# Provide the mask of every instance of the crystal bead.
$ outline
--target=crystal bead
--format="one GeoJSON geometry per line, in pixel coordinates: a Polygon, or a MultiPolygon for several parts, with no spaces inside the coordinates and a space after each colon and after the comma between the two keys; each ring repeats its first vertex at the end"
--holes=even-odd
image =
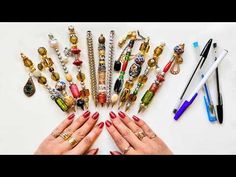
{"type": "Polygon", "coordinates": [[[39,47],[38,49],[38,53],[42,56],[46,55],[47,54],[47,50],[43,47],[39,47]]]}
{"type": "Polygon", "coordinates": [[[78,37],[75,35],[71,35],[70,37],[70,41],[72,44],[76,44],[78,41],[78,37]]]}
{"type": "Polygon", "coordinates": [[[24,66],[29,67],[33,65],[32,61],[27,58],[25,58],[23,59],[24,65],[24,66]]]}
{"type": "Polygon", "coordinates": [[[132,88],[134,83],[131,81],[129,80],[125,82],[125,88],[130,89],[132,88]]]}
{"type": "Polygon", "coordinates": [[[59,73],[55,72],[52,72],[51,77],[52,80],[57,81],[61,78],[60,77],[59,73]]]}
{"type": "Polygon", "coordinates": [[[43,76],[41,76],[38,78],[38,82],[43,85],[47,83],[47,79],[43,76]]]}
{"type": "Polygon", "coordinates": [[[80,72],[80,73],[77,74],[77,79],[82,82],[85,80],[85,74],[80,72]]]}
{"type": "Polygon", "coordinates": [[[146,75],[143,75],[139,76],[138,82],[143,84],[146,83],[146,82],[148,78],[146,75]]]}

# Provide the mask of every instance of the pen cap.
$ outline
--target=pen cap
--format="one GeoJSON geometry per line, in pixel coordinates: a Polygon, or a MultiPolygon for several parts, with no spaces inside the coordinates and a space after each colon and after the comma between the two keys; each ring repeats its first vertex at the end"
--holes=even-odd
{"type": "Polygon", "coordinates": [[[207,58],[212,42],[212,39],[210,39],[206,44],[203,49],[200,55],[201,56],[205,58],[207,58]]]}

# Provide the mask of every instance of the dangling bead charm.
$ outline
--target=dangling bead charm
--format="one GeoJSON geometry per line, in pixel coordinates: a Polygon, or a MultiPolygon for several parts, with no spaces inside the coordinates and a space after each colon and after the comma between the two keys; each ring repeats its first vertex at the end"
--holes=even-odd
{"type": "Polygon", "coordinates": [[[184,52],[184,44],[180,44],[180,45],[175,47],[174,50],[175,53],[174,54],[175,60],[173,65],[170,70],[170,72],[174,75],[178,74],[180,71],[180,67],[179,65],[183,63],[183,59],[180,55],[184,52]]]}
{"type": "Polygon", "coordinates": [[[28,80],[23,89],[25,95],[29,97],[33,96],[34,95],[36,88],[35,90],[35,85],[34,84],[31,75],[28,80]]]}

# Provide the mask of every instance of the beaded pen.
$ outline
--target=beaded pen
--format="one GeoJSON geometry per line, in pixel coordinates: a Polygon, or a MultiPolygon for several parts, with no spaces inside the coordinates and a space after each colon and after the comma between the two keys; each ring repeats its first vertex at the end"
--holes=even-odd
{"type": "MultiPolygon", "coordinates": [[[[125,42],[127,39],[131,39],[130,40],[128,44],[125,48],[126,54],[125,52],[124,58],[124,62],[123,60],[122,66],[119,77],[117,79],[114,85],[114,93],[111,98],[112,106],[117,102],[119,93],[121,92],[123,85],[125,72],[127,68],[130,58],[134,43],[137,40],[144,40],[145,38],[139,34],[139,32],[138,30],[136,35],[136,31],[131,31],[133,32],[129,32],[126,38],[121,42],[119,42],[119,46],[121,47],[125,42]],[[141,36],[141,39],[138,39],[137,37],[137,33],[140,38],[141,36]]],[[[115,62],[114,67],[116,67],[116,63],[115,62]]],[[[125,51],[121,52],[124,53],[124,52],[125,51]]]]}
{"type": "Polygon", "coordinates": [[[182,55],[184,51],[184,44],[180,44],[174,48],[174,53],[172,57],[169,61],[165,66],[162,71],[163,72],[159,72],[156,76],[156,79],[152,84],[148,90],[146,91],[141,100],[140,106],[138,112],[140,112],[147,108],[148,104],[149,105],[155,94],[161,85],[164,80],[165,75],[168,71],[172,65],[172,64],[176,59],[181,57],[181,53],[182,55]]]}
{"type": "Polygon", "coordinates": [[[94,101],[95,105],[96,107],[97,105],[97,85],[96,74],[95,65],[94,54],[93,43],[93,39],[91,31],[87,31],[87,44],[88,56],[89,62],[90,74],[91,90],[92,97],[94,101]]]}
{"type": "Polygon", "coordinates": [[[78,100],[77,98],[77,106],[78,106],[82,109],[84,109],[84,106],[87,110],[88,109],[89,95],[90,95],[89,90],[90,89],[86,89],[84,81],[85,79],[85,74],[81,71],[81,67],[83,62],[79,59],[81,50],[79,49],[77,43],[78,45],[78,38],[75,32],[75,30],[73,26],[69,26],[68,28],[69,32],[69,39],[71,44],[72,44],[70,49],[66,48],[65,47],[65,51],[64,49],[65,56],[70,57],[74,57],[74,61],[73,64],[77,67],[78,71],[77,78],[81,85],[80,96],[78,100]]]}
{"type": "Polygon", "coordinates": [[[137,99],[137,95],[141,87],[145,84],[148,79],[148,75],[151,69],[156,68],[157,72],[158,73],[160,69],[158,65],[159,56],[162,54],[165,44],[163,43],[162,43],[154,49],[153,57],[148,60],[146,69],[145,69],[143,74],[139,76],[137,85],[136,86],[132,93],[129,96],[126,103],[126,107],[125,110],[127,111],[136,100],[137,99]]]}
{"type": "Polygon", "coordinates": [[[98,93],[97,97],[98,103],[99,103],[103,106],[106,102],[106,73],[105,56],[105,37],[101,34],[99,38],[98,39],[98,54],[99,58],[98,73],[98,93]]]}
{"type": "Polygon", "coordinates": [[[130,67],[129,72],[129,78],[126,80],[124,89],[121,92],[119,100],[119,104],[118,109],[120,109],[124,104],[127,100],[130,94],[130,92],[134,84],[135,79],[136,80],[140,73],[142,68],[142,66],[145,61],[145,57],[148,52],[150,48],[149,42],[149,38],[147,37],[141,44],[139,50],[140,51],[136,56],[134,62],[130,67]]]}
{"type": "Polygon", "coordinates": [[[106,103],[107,101],[107,106],[108,108],[111,102],[111,98],[112,84],[112,69],[113,65],[114,49],[114,37],[115,33],[114,30],[112,30],[110,31],[109,40],[109,50],[108,61],[107,76],[106,75],[107,83],[107,96],[106,103]]]}
{"type": "Polygon", "coordinates": [[[64,100],[63,95],[59,94],[61,93],[55,89],[52,88],[48,85],[46,77],[44,77],[40,71],[36,70],[32,61],[26,56],[22,53],[20,54],[23,61],[25,67],[29,68],[30,72],[37,80],[40,84],[45,86],[45,87],[49,92],[51,95],[51,99],[55,101],[58,106],[59,106],[61,110],[65,112],[69,109],[64,100]]]}
{"type": "Polygon", "coordinates": [[[80,97],[80,93],[78,88],[76,84],[72,82],[73,78],[71,74],[69,72],[66,66],[66,63],[69,61],[66,59],[63,60],[59,49],[59,44],[57,39],[51,34],[48,35],[49,39],[49,46],[54,49],[58,57],[58,59],[60,62],[64,72],[66,79],[69,84],[69,88],[72,94],[73,98],[70,96],[68,96],[68,100],[72,103],[72,101],[74,106],[75,104],[75,100],[76,100],[80,97]]]}

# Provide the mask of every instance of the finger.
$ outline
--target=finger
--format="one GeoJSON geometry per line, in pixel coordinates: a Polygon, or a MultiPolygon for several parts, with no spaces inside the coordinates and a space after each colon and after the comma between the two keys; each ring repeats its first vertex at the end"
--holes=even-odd
{"type": "Polygon", "coordinates": [[[123,154],[118,151],[110,151],[110,154],[113,155],[121,155],[123,154]]]}
{"type": "Polygon", "coordinates": [[[110,114],[110,118],[111,116],[112,122],[113,124],[123,137],[127,140],[130,145],[136,149],[143,146],[143,144],[130,129],[126,126],[125,126],[123,122],[118,118],[117,117],[114,112],[111,111],[110,114]]]}
{"type": "Polygon", "coordinates": [[[49,140],[54,140],[72,123],[75,116],[74,112],[73,114],[70,115],[57,126],[47,138],[49,140]]]}
{"type": "MultiPolygon", "coordinates": [[[[74,121],[71,125],[66,128],[63,132],[68,133],[70,135],[71,135],[88,120],[90,113],[91,112],[87,111],[82,114],[84,115],[82,115],[74,121]]],[[[58,143],[60,143],[64,142],[64,139],[60,137],[58,137],[57,140],[58,143]]]]}
{"type": "Polygon", "coordinates": [[[96,155],[99,149],[100,148],[95,148],[97,149],[91,149],[85,154],[90,155],[96,155]]]}
{"type": "Polygon", "coordinates": [[[132,117],[137,125],[142,128],[142,129],[147,136],[151,139],[156,141],[159,140],[159,139],[152,129],[142,120],[136,116],[135,115],[132,117]]]}
{"type": "MultiPolygon", "coordinates": [[[[126,139],[122,137],[122,136],[109,120],[108,120],[105,122],[106,126],[106,127],[109,133],[113,139],[118,148],[120,149],[122,153],[123,153],[126,148],[130,146],[130,145],[126,139]]],[[[131,154],[135,152],[136,151],[132,148],[130,148],[130,149],[127,153],[127,154],[130,153],[131,153],[131,154]]]]}
{"type": "Polygon", "coordinates": [[[136,125],[134,121],[124,113],[121,111],[119,111],[118,114],[121,118],[121,120],[128,128],[132,130],[132,132],[136,133],[139,132],[143,132],[142,128],[141,128],[137,125],[136,125]]]}
{"type": "Polygon", "coordinates": [[[92,145],[100,134],[101,134],[104,124],[102,121],[101,123],[100,123],[94,127],[90,133],[78,144],[71,150],[67,153],[72,154],[84,154],[92,145]]]}

